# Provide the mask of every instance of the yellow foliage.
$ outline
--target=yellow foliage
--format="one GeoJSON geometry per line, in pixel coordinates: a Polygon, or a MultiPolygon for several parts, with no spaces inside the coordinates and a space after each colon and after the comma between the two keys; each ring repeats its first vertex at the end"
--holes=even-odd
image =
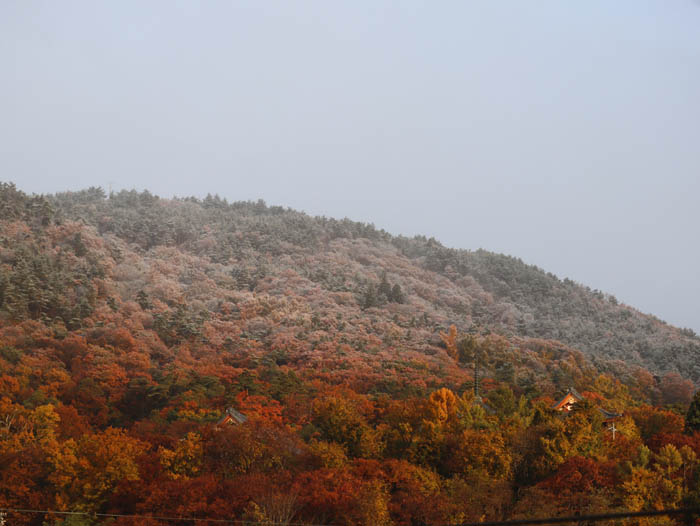
{"type": "Polygon", "coordinates": [[[173,450],[161,447],[158,452],[161,464],[171,478],[175,479],[196,476],[201,470],[203,455],[204,451],[200,435],[196,433],[190,432],[178,443],[177,447],[173,450]]]}
{"type": "Polygon", "coordinates": [[[33,425],[35,438],[40,442],[45,442],[55,439],[55,429],[60,420],[59,415],[54,411],[54,406],[50,404],[46,404],[37,407],[31,412],[30,419],[33,425]]]}
{"type": "Polygon", "coordinates": [[[347,463],[347,458],[344,447],[336,443],[324,441],[315,441],[310,444],[310,448],[312,452],[319,460],[322,467],[329,468],[336,468],[341,467],[347,463]]]}
{"type": "MultiPolygon", "coordinates": [[[[652,466],[649,461],[651,452],[644,445],[640,449],[639,459],[637,463],[628,465],[628,473],[622,485],[624,496],[623,502],[631,510],[635,511],[647,508],[660,509],[668,509],[677,507],[681,502],[684,481],[683,477],[675,476],[683,466],[685,461],[683,453],[671,444],[666,444],[654,457],[655,462],[652,466]]],[[[692,462],[692,455],[688,455],[688,462],[692,462]]]]}
{"type": "Polygon", "coordinates": [[[446,347],[448,355],[456,359],[458,353],[457,346],[457,339],[458,335],[457,330],[454,324],[449,327],[448,333],[440,333],[439,335],[446,347]]]}
{"type": "Polygon", "coordinates": [[[493,479],[507,479],[511,474],[512,457],[500,433],[496,433],[483,430],[463,430],[459,440],[451,452],[451,457],[454,467],[465,474],[484,475],[493,479]]]}
{"type": "Polygon", "coordinates": [[[49,480],[57,489],[56,502],[60,509],[74,508],[85,511],[91,511],[97,508],[103,500],[121,480],[137,480],[139,476],[136,458],[144,448],[141,442],[129,436],[122,430],[109,428],[103,432],[83,436],[78,441],[70,439],[47,451],[48,461],[52,468],[49,480]]]}
{"type": "Polygon", "coordinates": [[[457,398],[452,391],[446,388],[441,388],[431,394],[428,402],[429,420],[436,423],[445,423],[455,413],[457,405],[457,398]]]}
{"type": "Polygon", "coordinates": [[[389,504],[390,496],[385,484],[378,480],[373,480],[366,485],[360,493],[357,503],[356,509],[359,520],[359,526],[391,526],[393,523],[391,519],[388,504],[389,504]]]}

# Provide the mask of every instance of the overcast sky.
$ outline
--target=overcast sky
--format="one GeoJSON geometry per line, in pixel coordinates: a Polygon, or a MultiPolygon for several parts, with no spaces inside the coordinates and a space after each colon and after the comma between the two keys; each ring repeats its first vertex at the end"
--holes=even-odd
{"type": "Polygon", "coordinates": [[[514,255],[554,273],[616,295],[620,300],[675,324],[700,331],[700,8],[697,0],[640,0],[399,2],[150,1],[93,2],[5,0],[0,3],[0,178],[30,192],[43,193],[94,186],[146,189],[163,196],[218,194],[231,200],[259,199],[317,214],[368,221],[392,233],[432,235],[452,248],[482,248],[514,255]]]}

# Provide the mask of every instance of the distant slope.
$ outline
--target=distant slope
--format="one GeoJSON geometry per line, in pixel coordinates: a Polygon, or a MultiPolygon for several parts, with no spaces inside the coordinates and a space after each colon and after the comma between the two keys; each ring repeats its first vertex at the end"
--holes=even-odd
{"type": "Polygon", "coordinates": [[[700,376],[700,339],[690,329],[678,329],[650,315],[643,314],[629,306],[621,304],[612,296],[586,287],[567,279],[562,280],[534,266],[527,265],[518,259],[481,250],[473,252],[453,250],[424,243],[424,250],[428,253],[419,259],[422,266],[450,277],[456,283],[471,278],[490,296],[486,301],[476,305],[470,313],[479,323],[498,326],[521,336],[532,336],[559,340],[582,350],[591,357],[618,360],[631,364],[640,364],[653,371],[660,372],[675,369],[685,376],[697,380],[700,376]]]}
{"type": "MultiPolygon", "coordinates": [[[[679,329],[616,301],[612,297],[545,272],[518,259],[481,250],[471,251],[448,249],[433,239],[396,237],[363,223],[309,216],[292,210],[266,206],[262,201],[229,203],[216,197],[167,200],[145,193],[123,191],[107,197],[100,188],[30,199],[5,184],[0,199],[2,217],[35,222],[38,228],[75,221],[89,228],[72,241],[76,253],[93,250],[103,255],[84,265],[83,271],[108,276],[119,302],[136,301],[139,293],[175,310],[177,298],[194,306],[186,316],[198,317],[197,312],[218,313],[225,302],[238,304],[249,294],[279,299],[280,303],[270,307],[279,316],[294,312],[294,316],[307,316],[314,327],[346,332],[350,343],[357,326],[381,339],[395,332],[408,350],[420,351],[419,336],[434,340],[436,333],[454,323],[462,331],[490,329],[508,336],[556,340],[580,350],[603,369],[622,361],[625,367],[640,365],[659,375],[673,370],[697,383],[700,379],[700,339],[690,331],[679,329]]],[[[262,340],[280,332],[259,319],[244,330],[245,337],[262,340]]],[[[81,296],[80,287],[73,287],[70,292],[85,309],[91,300],[81,296]]],[[[323,348],[322,334],[313,347],[323,348]]],[[[46,261],[47,268],[59,263],[46,261]]]]}

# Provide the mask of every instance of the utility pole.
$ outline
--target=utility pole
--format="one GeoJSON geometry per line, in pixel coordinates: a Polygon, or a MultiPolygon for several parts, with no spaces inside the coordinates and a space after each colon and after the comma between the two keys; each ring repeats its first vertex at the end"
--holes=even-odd
{"type": "Polygon", "coordinates": [[[613,441],[615,440],[616,432],[618,431],[616,427],[614,422],[612,422],[612,425],[607,429],[612,432],[612,437],[613,441]]]}

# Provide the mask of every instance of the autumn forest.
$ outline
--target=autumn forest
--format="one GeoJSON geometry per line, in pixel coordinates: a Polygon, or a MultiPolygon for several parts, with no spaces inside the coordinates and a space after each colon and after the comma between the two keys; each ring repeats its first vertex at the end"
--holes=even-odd
{"type": "MultiPolygon", "coordinates": [[[[228,202],[220,197],[163,199],[144,191],[108,193],[99,188],[52,195],[26,195],[10,183],[0,183],[0,509],[8,526],[191,525],[194,517],[261,524],[415,526],[700,506],[700,397],[693,396],[700,378],[700,337],[623,304],[609,295],[500,254],[450,249],[431,238],[393,236],[371,224],[317,217],[260,202],[228,202]],[[567,393],[576,393],[575,403],[556,407],[567,393]]],[[[642,524],[672,524],[674,519],[657,518],[642,524]]]]}

